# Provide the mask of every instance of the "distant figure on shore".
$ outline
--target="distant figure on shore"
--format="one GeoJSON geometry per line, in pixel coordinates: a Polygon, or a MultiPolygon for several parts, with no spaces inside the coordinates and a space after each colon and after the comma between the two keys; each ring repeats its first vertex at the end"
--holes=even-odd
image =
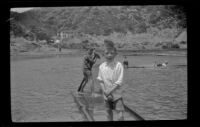
{"type": "Polygon", "coordinates": [[[57,44],[59,52],[61,52],[62,49],[60,48],[62,48],[61,45],[60,40],[58,39],[56,39],[55,44],[57,44]]]}
{"type": "Polygon", "coordinates": [[[61,52],[62,48],[61,43],[59,43],[58,48],[59,48],[59,52],[61,52]]]}
{"type": "Polygon", "coordinates": [[[157,63],[155,60],[154,67],[167,67],[168,63],[168,61],[166,61],[162,63],[157,63]]]}
{"type": "Polygon", "coordinates": [[[125,68],[129,68],[128,67],[129,64],[126,56],[124,56],[124,59],[123,64],[125,68]]]}

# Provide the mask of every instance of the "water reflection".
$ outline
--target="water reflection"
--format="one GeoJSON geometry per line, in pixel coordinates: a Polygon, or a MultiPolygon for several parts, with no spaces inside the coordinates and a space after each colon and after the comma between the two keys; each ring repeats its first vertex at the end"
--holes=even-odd
{"type": "MultiPolygon", "coordinates": [[[[84,119],[73,101],[70,91],[75,91],[82,80],[81,66],[82,56],[77,57],[62,57],[38,59],[23,61],[11,62],[11,96],[12,118],[15,121],[40,121],[84,121],[84,119]]],[[[187,57],[170,57],[138,56],[134,56],[132,57],[128,57],[130,66],[142,66],[151,65],[156,60],[168,60],[169,64],[168,68],[165,69],[133,68],[126,69],[124,82],[127,86],[124,95],[124,101],[140,114],[147,120],[174,119],[187,119],[187,57]]],[[[95,77],[97,76],[98,70],[98,65],[93,71],[95,77]]],[[[123,61],[122,57],[118,56],[117,59],[123,61]]],[[[87,84],[86,89],[90,86],[87,84]]],[[[96,85],[96,89],[100,86],[96,85]]],[[[104,60],[102,59],[99,63],[100,63],[104,60]]]]}

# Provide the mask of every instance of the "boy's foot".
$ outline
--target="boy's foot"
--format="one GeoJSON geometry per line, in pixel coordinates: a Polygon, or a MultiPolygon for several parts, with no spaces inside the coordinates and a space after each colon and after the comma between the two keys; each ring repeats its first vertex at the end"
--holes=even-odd
{"type": "Polygon", "coordinates": [[[84,90],[82,89],[78,92],[84,92],[84,90]]]}
{"type": "Polygon", "coordinates": [[[80,85],[77,91],[78,92],[82,91],[81,90],[81,88],[80,85]]]}
{"type": "Polygon", "coordinates": [[[124,117],[123,116],[119,118],[118,121],[124,121],[124,117]]]}
{"type": "Polygon", "coordinates": [[[77,92],[83,92],[83,90],[82,89],[78,89],[77,92]]]}
{"type": "Polygon", "coordinates": [[[124,116],[123,112],[119,111],[113,110],[114,117],[114,121],[124,121],[124,116]]]}
{"type": "Polygon", "coordinates": [[[80,86],[77,91],[77,92],[81,92],[82,90],[80,86]]]}

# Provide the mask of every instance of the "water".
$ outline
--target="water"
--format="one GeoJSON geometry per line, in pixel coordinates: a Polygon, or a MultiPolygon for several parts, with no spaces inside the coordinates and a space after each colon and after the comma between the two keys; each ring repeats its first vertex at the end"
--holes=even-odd
{"type": "MultiPolygon", "coordinates": [[[[65,57],[58,57],[38,59],[32,59],[24,61],[11,61],[11,102],[12,120],[17,122],[52,121],[82,121],[84,120],[72,98],[69,91],[76,91],[83,77],[81,70],[82,62],[82,56],[67,56],[65,57]]],[[[128,58],[130,66],[152,66],[153,61],[161,61],[168,60],[169,64],[169,67],[165,69],[141,68],[130,68],[125,70],[125,79],[124,83],[127,88],[123,96],[126,104],[127,103],[142,116],[148,120],[158,120],[187,119],[187,66],[176,66],[179,65],[187,65],[187,57],[161,56],[129,56],[128,58]]],[[[96,65],[93,72],[95,78],[97,75],[98,69],[96,65]]],[[[122,57],[118,55],[117,60],[122,61],[122,57]]],[[[89,84],[87,84],[85,89],[89,89],[89,84]]],[[[103,60],[97,62],[97,64],[100,64],[103,60]]],[[[99,89],[99,86],[95,87],[99,89]]]]}

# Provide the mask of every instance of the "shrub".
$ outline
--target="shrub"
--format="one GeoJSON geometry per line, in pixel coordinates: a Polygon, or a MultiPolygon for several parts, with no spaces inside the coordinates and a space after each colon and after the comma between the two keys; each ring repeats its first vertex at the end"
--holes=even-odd
{"type": "Polygon", "coordinates": [[[187,44],[187,42],[185,41],[181,41],[180,44],[187,44]]]}
{"type": "Polygon", "coordinates": [[[166,42],[166,44],[165,42],[163,46],[162,44],[162,48],[165,49],[179,49],[181,47],[177,44],[173,44],[172,42],[166,42]]]}
{"type": "Polygon", "coordinates": [[[103,35],[106,36],[110,35],[112,32],[112,30],[110,29],[105,29],[103,35]]]}
{"type": "Polygon", "coordinates": [[[172,46],[172,42],[163,42],[162,45],[162,49],[170,49],[172,46]]]}
{"type": "Polygon", "coordinates": [[[125,43],[117,43],[116,46],[118,48],[124,48],[128,45],[125,43]]]}
{"type": "Polygon", "coordinates": [[[162,49],[168,49],[168,46],[166,45],[162,45],[162,49]]]}
{"type": "Polygon", "coordinates": [[[155,47],[158,47],[162,45],[162,43],[159,43],[155,44],[155,47]]]}
{"type": "Polygon", "coordinates": [[[150,42],[145,42],[147,41],[140,43],[143,45],[148,45],[149,43],[150,42]]]}
{"type": "Polygon", "coordinates": [[[144,46],[142,46],[143,51],[145,49],[147,48],[144,46]]]}
{"type": "Polygon", "coordinates": [[[99,44],[94,42],[90,44],[90,46],[95,47],[101,47],[98,45],[99,44]]]}
{"type": "Polygon", "coordinates": [[[69,48],[76,49],[81,49],[82,47],[83,46],[79,43],[70,43],[69,46],[69,48]]]}
{"type": "Polygon", "coordinates": [[[177,44],[174,44],[170,47],[172,48],[179,49],[181,47],[177,44]]]}
{"type": "Polygon", "coordinates": [[[63,43],[62,48],[69,48],[68,44],[67,43],[63,43]]]}

